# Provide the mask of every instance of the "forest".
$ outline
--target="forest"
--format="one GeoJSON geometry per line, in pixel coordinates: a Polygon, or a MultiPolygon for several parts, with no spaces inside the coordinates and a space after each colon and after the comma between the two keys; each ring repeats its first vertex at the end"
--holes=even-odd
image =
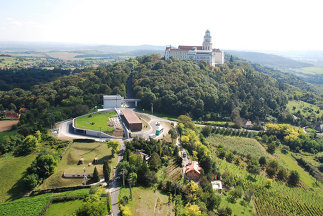
{"type": "MultiPolygon", "coordinates": [[[[320,96],[286,83],[286,79],[280,82],[271,77],[269,73],[264,74],[261,68],[245,63],[230,61],[223,65],[215,67],[211,67],[204,62],[196,63],[192,61],[183,61],[170,59],[166,61],[162,60],[159,55],[146,55],[107,66],[63,76],[66,71],[51,71],[49,77],[43,80],[44,74],[40,70],[34,81],[29,81],[34,75],[23,70],[17,74],[2,79],[11,87],[20,73],[25,74],[25,78],[17,84],[22,88],[17,88],[6,91],[0,91],[0,112],[4,110],[19,110],[22,106],[27,108],[31,111],[22,116],[19,126],[26,126],[24,135],[50,126],[55,122],[87,113],[92,108],[102,104],[102,95],[119,94],[126,97],[126,85],[129,79],[132,84],[132,90],[136,98],[142,99],[140,106],[149,110],[153,102],[155,112],[177,115],[185,114],[190,115],[193,119],[204,120],[231,120],[233,116],[252,120],[256,122],[265,121],[283,121],[287,122],[293,117],[285,110],[288,100],[297,98],[313,104],[322,101],[320,96]],[[46,83],[46,79],[55,79],[46,83]],[[26,86],[27,82],[31,84],[26,86]]],[[[317,123],[323,117],[319,117],[309,123],[317,123]]]]}

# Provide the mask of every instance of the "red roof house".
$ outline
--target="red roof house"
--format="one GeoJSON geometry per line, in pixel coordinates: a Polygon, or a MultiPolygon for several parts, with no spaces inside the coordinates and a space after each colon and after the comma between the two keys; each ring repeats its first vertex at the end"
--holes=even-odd
{"type": "Polygon", "coordinates": [[[202,168],[200,167],[199,166],[197,161],[193,161],[189,163],[186,167],[185,174],[186,178],[190,179],[188,180],[198,181],[200,179],[201,173],[202,168]]]}
{"type": "Polygon", "coordinates": [[[9,112],[5,114],[4,118],[7,119],[19,119],[20,118],[20,114],[9,112]]]}

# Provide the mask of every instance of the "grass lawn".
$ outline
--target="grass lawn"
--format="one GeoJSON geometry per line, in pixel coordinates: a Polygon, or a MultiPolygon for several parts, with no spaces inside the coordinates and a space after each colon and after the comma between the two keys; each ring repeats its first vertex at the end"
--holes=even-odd
{"type": "Polygon", "coordinates": [[[54,174],[44,181],[44,183],[37,189],[45,189],[59,187],[63,187],[81,185],[83,179],[75,179],[63,178],[62,176],[64,172],[69,173],[83,173],[83,168],[86,167],[86,172],[93,172],[95,166],[96,166],[99,172],[103,177],[102,173],[103,161],[110,161],[111,165],[111,170],[117,163],[117,155],[116,153],[114,159],[111,154],[111,150],[108,148],[106,143],[96,142],[94,143],[73,143],[67,151],[58,165],[57,169],[54,174]],[[97,165],[88,166],[89,162],[91,164],[96,156],[98,159],[98,163],[97,165]],[[84,164],[78,165],[78,161],[83,157],[84,159],[84,164]]]}
{"type": "MultiPolygon", "coordinates": [[[[157,189],[155,193],[154,192],[151,188],[136,187],[133,187],[132,190],[133,198],[129,202],[127,205],[130,209],[133,215],[134,216],[148,216],[155,215],[153,216],[175,215],[172,211],[172,206],[168,204],[168,196],[166,195],[161,194],[157,189]],[[158,197],[160,199],[160,203],[158,206],[157,203],[158,197]]],[[[121,188],[119,196],[119,199],[125,196],[129,197],[130,192],[129,188],[121,188]]]]}
{"type": "Polygon", "coordinates": [[[253,156],[258,158],[262,156],[269,157],[270,157],[263,146],[255,139],[242,137],[238,137],[224,136],[216,134],[217,135],[212,135],[207,138],[207,140],[211,145],[216,146],[222,145],[225,149],[227,149],[231,151],[236,151],[240,154],[245,155],[249,153],[253,156]]]}
{"type": "Polygon", "coordinates": [[[109,126],[109,118],[112,117],[116,116],[116,112],[114,111],[103,111],[105,112],[100,112],[79,117],[75,119],[75,126],[78,128],[88,129],[96,131],[100,131],[100,130],[106,133],[110,134],[113,132],[114,128],[109,126]]]}
{"type": "Polygon", "coordinates": [[[302,101],[300,101],[292,100],[288,102],[287,107],[288,112],[295,114],[296,114],[299,110],[301,114],[302,114],[306,117],[312,114],[313,112],[315,115],[316,116],[321,115],[323,114],[323,110],[319,110],[321,109],[316,105],[310,104],[306,102],[302,101]],[[319,113],[316,112],[319,111],[319,113]],[[295,110],[294,108],[295,106],[295,110]]]}
{"type": "Polygon", "coordinates": [[[52,203],[46,212],[45,216],[62,216],[73,215],[73,213],[81,207],[83,203],[83,200],[81,199],[76,199],[78,200],[73,200],[64,202],[52,203]]]}
{"type": "Polygon", "coordinates": [[[1,140],[3,136],[15,136],[17,134],[17,130],[9,130],[11,131],[6,131],[0,132],[0,140],[1,140]]]}
{"type": "Polygon", "coordinates": [[[23,174],[26,170],[31,164],[34,159],[36,158],[36,154],[31,154],[26,156],[20,157],[13,157],[15,156],[1,157],[0,160],[0,171],[1,175],[0,182],[0,202],[4,201],[8,199],[13,199],[23,195],[23,186],[19,180],[21,179],[23,174]]]}

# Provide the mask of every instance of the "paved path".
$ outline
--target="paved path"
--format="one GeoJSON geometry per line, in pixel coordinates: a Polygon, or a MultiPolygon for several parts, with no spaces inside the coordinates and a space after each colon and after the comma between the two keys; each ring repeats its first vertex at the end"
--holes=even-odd
{"type": "MultiPolygon", "coordinates": [[[[117,174],[115,171],[113,178],[112,182],[111,182],[108,190],[110,193],[111,198],[112,210],[113,216],[121,215],[120,214],[120,213],[118,205],[118,199],[120,187],[121,185],[117,174]]],[[[118,164],[123,159],[123,155],[125,150],[125,146],[123,140],[119,140],[121,144],[120,147],[120,152],[118,156],[118,164]]]]}

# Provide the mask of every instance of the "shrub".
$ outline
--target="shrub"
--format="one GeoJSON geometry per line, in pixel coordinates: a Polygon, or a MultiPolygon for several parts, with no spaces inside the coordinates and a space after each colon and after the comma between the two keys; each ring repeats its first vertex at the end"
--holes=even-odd
{"type": "Polygon", "coordinates": [[[287,178],[288,174],[286,169],[284,168],[280,168],[278,171],[277,175],[277,179],[281,181],[285,181],[287,178]]]}
{"type": "Polygon", "coordinates": [[[292,171],[289,176],[288,180],[288,184],[292,186],[297,186],[300,180],[300,177],[298,172],[296,171],[292,171]]]}

